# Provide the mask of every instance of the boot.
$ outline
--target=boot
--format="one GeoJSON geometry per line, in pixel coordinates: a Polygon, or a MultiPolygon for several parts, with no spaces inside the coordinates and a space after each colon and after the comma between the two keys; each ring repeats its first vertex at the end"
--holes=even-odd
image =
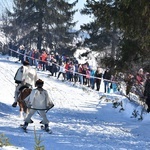
{"type": "Polygon", "coordinates": [[[25,121],[24,124],[22,128],[23,128],[25,131],[28,125],[27,121],[26,123],[25,121]]]}
{"type": "Polygon", "coordinates": [[[14,102],[12,105],[12,107],[16,107],[17,106],[17,102],[14,102]]]}
{"type": "Polygon", "coordinates": [[[45,124],[45,130],[46,132],[50,131],[49,128],[48,124],[45,124]]]}
{"type": "Polygon", "coordinates": [[[147,110],[148,114],[150,112],[150,108],[148,108],[147,110]]]}

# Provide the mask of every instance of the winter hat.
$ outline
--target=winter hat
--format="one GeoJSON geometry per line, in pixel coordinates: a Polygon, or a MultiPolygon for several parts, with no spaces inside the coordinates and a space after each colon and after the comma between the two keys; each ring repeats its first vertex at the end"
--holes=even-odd
{"type": "Polygon", "coordinates": [[[24,61],[23,64],[25,66],[29,65],[29,62],[28,61],[24,61]]]}
{"type": "Polygon", "coordinates": [[[21,50],[24,49],[24,45],[20,45],[20,47],[19,47],[21,50]]]}
{"type": "Polygon", "coordinates": [[[144,71],[143,70],[141,67],[139,70],[139,73],[144,71]]]}
{"type": "Polygon", "coordinates": [[[44,81],[43,81],[40,79],[38,79],[35,84],[36,87],[43,87],[44,81]]]}

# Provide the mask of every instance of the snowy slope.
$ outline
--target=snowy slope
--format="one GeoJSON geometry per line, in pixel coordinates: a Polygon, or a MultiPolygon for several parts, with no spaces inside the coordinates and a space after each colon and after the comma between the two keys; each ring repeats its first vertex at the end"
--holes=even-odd
{"type": "Polygon", "coordinates": [[[44,88],[48,90],[53,100],[55,107],[47,113],[49,121],[50,121],[49,125],[53,132],[54,133],[50,135],[42,131],[41,132],[39,121],[40,123],[41,119],[38,113],[33,116],[34,123],[28,126],[29,132],[27,133],[23,133],[19,126],[23,122],[23,118],[19,118],[19,107],[15,108],[11,107],[13,101],[15,86],[14,80],[13,78],[16,71],[19,68],[20,64],[15,62],[15,58],[9,58],[8,60],[6,56],[0,56],[0,83],[1,87],[0,94],[0,133],[4,133],[8,137],[11,144],[16,147],[4,147],[0,149],[11,150],[17,149],[20,150],[34,150],[35,143],[34,132],[34,127],[38,136],[39,134],[43,142],[41,144],[45,146],[45,150],[149,150],[150,148],[149,131],[150,133],[150,115],[145,113],[143,121],[140,121],[136,118],[131,118],[131,114],[133,110],[133,105],[131,103],[127,102],[124,111],[119,112],[120,108],[114,108],[112,103],[115,99],[120,100],[124,99],[127,101],[127,98],[119,95],[114,94],[104,95],[104,93],[100,93],[78,85],[74,86],[70,83],[61,81],[61,77],[59,81],[54,77],[47,77],[48,72],[38,72],[39,77],[45,81],[44,88]]]}

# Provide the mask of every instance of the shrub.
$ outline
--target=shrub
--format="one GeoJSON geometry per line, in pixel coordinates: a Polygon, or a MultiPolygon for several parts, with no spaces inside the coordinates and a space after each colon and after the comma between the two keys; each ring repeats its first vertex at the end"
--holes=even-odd
{"type": "Polygon", "coordinates": [[[11,145],[8,138],[3,134],[0,134],[0,147],[6,146],[10,146],[11,145]]]}

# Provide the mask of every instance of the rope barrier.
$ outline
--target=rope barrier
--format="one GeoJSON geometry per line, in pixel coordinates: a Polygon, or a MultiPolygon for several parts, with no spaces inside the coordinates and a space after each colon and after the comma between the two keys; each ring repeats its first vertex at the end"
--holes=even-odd
{"type": "MultiPolygon", "coordinates": [[[[102,80],[103,79],[103,81],[108,81],[110,83],[114,83],[118,84],[121,82],[118,82],[114,81],[101,78],[96,77],[92,76],[90,76],[90,78],[102,80]]],[[[9,50],[16,52],[15,53],[21,54],[19,55],[25,55],[23,56],[33,59],[35,58],[29,56],[25,54],[23,54],[17,51],[17,52],[12,49],[9,50]]],[[[86,76],[85,74],[82,74],[74,71],[73,73],[75,73],[79,75],[86,76]]],[[[60,67],[61,66],[53,62],[51,63],[54,64],[60,67]]],[[[47,63],[47,61],[43,61],[43,62],[47,63]]],[[[36,59],[39,61],[40,61],[42,60],[36,59]]],[[[70,71],[66,69],[64,69],[67,71],[70,71]]],[[[122,95],[126,97],[128,96],[122,95]]],[[[34,109],[33,107],[32,109],[34,109]]]]}
{"type": "MultiPolygon", "coordinates": [[[[88,76],[93,79],[97,79],[105,81],[110,83],[114,83],[118,84],[120,82],[110,80],[97,77],[93,76],[88,76]]],[[[14,52],[24,56],[31,59],[36,59],[32,57],[25,54],[23,54],[19,52],[9,48],[9,50],[10,50],[14,52]]],[[[71,73],[83,76],[87,77],[86,76],[86,74],[84,74],[77,72],[74,71],[71,73]]],[[[50,63],[54,64],[58,67],[59,67],[61,66],[53,62],[50,63]]],[[[49,61],[43,61],[39,59],[37,59],[35,60],[41,61],[46,63],[49,61]]],[[[70,70],[65,69],[66,71],[71,72],[70,70]]]]}
{"type": "MultiPolygon", "coordinates": [[[[98,79],[102,81],[105,81],[111,83],[115,83],[117,86],[120,85],[121,81],[114,81],[110,80],[97,77],[93,76],[90,76],[90,78],[94,79],[98,79]]],[[[21,55],[25,55],[23,56],[27,57],[31,59],[36,59],[32,57],[25,54],[23,54],[19,52],[12,49],[9,49],[12,51],[21,55]]],[[[83,76],[87,77],[86,76],[86,74],[84,74],[77,72],[73,71],[72,73],[83,76]]],[[[53,62],[51,63],[54,64],[59,67],[61,66],[53,62]]],[[[46,63],[49,61],[41,61],[46,63]]],[[[66,69],[64,69],[69,72],[71,71],[66,69]]],[[[38,59],[36,60],[40,61],[42,60],[38,59]]]]}

